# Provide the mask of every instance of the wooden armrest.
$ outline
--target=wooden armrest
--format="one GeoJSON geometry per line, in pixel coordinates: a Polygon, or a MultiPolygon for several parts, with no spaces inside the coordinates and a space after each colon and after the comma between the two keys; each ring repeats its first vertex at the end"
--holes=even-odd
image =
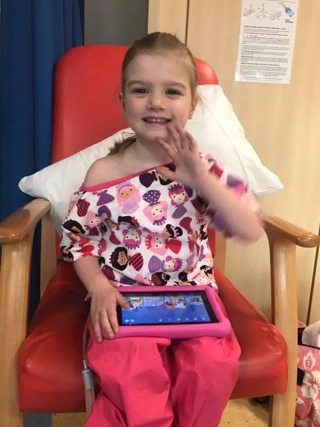
{"type": "Polygon", "coordinates": [[[38,198],[40,199],[35,199],[23,207],[13,213],[0,222],[0,241],[1,245],[14,243],[23,240],[26,235],[34,232],[34,230],[38,222],[50,209],[50,202],[45,199],[38,198]]]}
{"type": "Polygon", "coordinates": [[[277,217],[271,216],[264,216],[262,218],[268,238],[273,240],[280,239],[289,240],[287,241],[295,244],[295,245],[303,247],[310,248],[320,245],[320,236],[314,234],[287,221],[283,219],[277,217]]]}
{"type": "MultiPolygon", "coordinates": [[[[29,266],[32,249],[33,235],[37,224],[41,219],[41,253],[40,276],[41,295],[56,266],[55,241],[55,233],[50,213],[50,202],[45,199],[39,198],[33,200],[23,207],[17,210],[0,222],[0,242],[3,247],[6,245],[13,245],[15,246],[1,250],[6,252],[8,262],[2,257],[2,269],[9,268],[12,261],[13,254],[18,251],[17,258],[21,259],[27,269],[29,266]],[[17,245],[20,242],[28,246],[17,245]],[[24,247],[24,253],[21,251],[24,247]]],[[[26,287],[29,284],[25,283],[26,287]]]]}

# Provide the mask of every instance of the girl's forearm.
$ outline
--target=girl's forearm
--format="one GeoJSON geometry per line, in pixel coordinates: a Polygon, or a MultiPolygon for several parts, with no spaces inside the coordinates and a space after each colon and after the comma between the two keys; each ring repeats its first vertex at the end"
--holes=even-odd
{"type": "Polygon", "coordinates": [[[90,295],[97,289],[98,289],[102,286],[112,286],[107,278],[101,270],[99,265],[98,258],[94,256],[87,256],[79,259],[74,262],[74,267],[77,274],[83,283],[87,290],[90,295]]]}
{"type": "Polygon", "coordinates": [[[227,187],[217,179],[214,175],[208,173],[201,177],[200,181],[196,183],[196,188],[199,195],[205,199],[209,205],[209,208],[216,212],[224,219],[227,233],[232,236],[236,236],[245,241],[256,241],[262,234],[261,222],[257,213],[250,209],[246,202],[236,196],[231,189],[227,187]]]}

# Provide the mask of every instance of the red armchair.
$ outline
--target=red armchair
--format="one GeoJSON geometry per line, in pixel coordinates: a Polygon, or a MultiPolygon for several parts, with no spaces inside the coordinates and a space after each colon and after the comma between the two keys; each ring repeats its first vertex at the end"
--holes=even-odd
{"type": "MultiPolygon", "coordinates": [[[[0,222],[0,241],[2,246],[0,278],[0,342],[4,343],[0,362],[0,399],[1,403],[0,426],[19,427],[23,425],[21,412],[78,412],[85,411],[84,395],[81,374],[82,366],[82,332],[88,313],[88,305],[84,303],[85,289],[74,272],[72,265],[57,260],[55,234],[50,217],[50,203],[44,199],[36,199],[0,222]],[[40,220],[42,233],[41,262],[41,288],[43,295],[28,330],[26,325],[30,270],[31,250],[34,228],[40,220]]],[[[296,291],[295,246],[314,247],[320,243],[320,239],[315,235],[277,218],[264,217],[265,229],[270,243],[271,267],[272,318],[270,322],[223,274],[225,248],[221,236],[210,235],[212,247],[216,236],[216,263],[218,267],[216,274],[221,296],[239,341],[242,351],[239,366],[239,378],[231,398],[271,396],[269,427],[292,427],[295,406],[297,297],[296,291]]],[[[64,158],[110,135],[126,126],[117,101],[117,93],[121,62],[127,48],[123,46],[98,45],[73,48],[61,57],[56,67],[54,81],[53,162],[64,158]]],[[[216,72],[206,63],[198,59],[199,84],[217,84],[216,72]]],[[[259,279],[253,278],[255,286],[259,286],[259,279]]]]}

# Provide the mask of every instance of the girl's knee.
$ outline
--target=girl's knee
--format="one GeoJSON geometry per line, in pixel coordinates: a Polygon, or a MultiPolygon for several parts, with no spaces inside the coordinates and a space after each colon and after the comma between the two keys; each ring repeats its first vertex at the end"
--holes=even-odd
{"type": "Polygon", "coordinates": [[[186,372],[196,372],[203,377],[210,377],[218,375],[221,371],[226,374],[229,372],[232,377],[237,373],[238,362],[240,354],[239,344],[234,339],[207,337],[201,337],[176,343],[173,349],[175,364],[178,368],[186,372]]]}

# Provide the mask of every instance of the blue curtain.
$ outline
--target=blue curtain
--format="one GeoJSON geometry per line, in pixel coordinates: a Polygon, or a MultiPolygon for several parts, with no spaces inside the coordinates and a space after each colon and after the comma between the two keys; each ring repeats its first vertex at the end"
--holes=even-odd
{"type": "MultiPolygon", "coordinates": [[[[31,199],[19,190],[18,183],[23,176],[29,175],[50,164],[51,152],[52,117],[52,79],[55,62],[65,51],[74,46],[83,44],[83,0],[0,0],[1,9],[0,58],[0,220],[31,199]]],[[[39,230],[37,230],[34,246],[29,304],[29,318],[32,314],[39,300],[39,272],[37,266],[39,262],[39,230]]]]}
{"type": "Polygon", "coordinates": [[[18,182],[23,176],[31,174],[49,164],[51,155],[51,138],[52,128],[51,124],[52,104],[52,79],[54,64],[63,52],[74,46],[83,44],[83,0],[1,0],[1,20],[0,81],[0,136],[1,140],[0,149],[0,220],[30,199],[18,189],[18,182]]]}

